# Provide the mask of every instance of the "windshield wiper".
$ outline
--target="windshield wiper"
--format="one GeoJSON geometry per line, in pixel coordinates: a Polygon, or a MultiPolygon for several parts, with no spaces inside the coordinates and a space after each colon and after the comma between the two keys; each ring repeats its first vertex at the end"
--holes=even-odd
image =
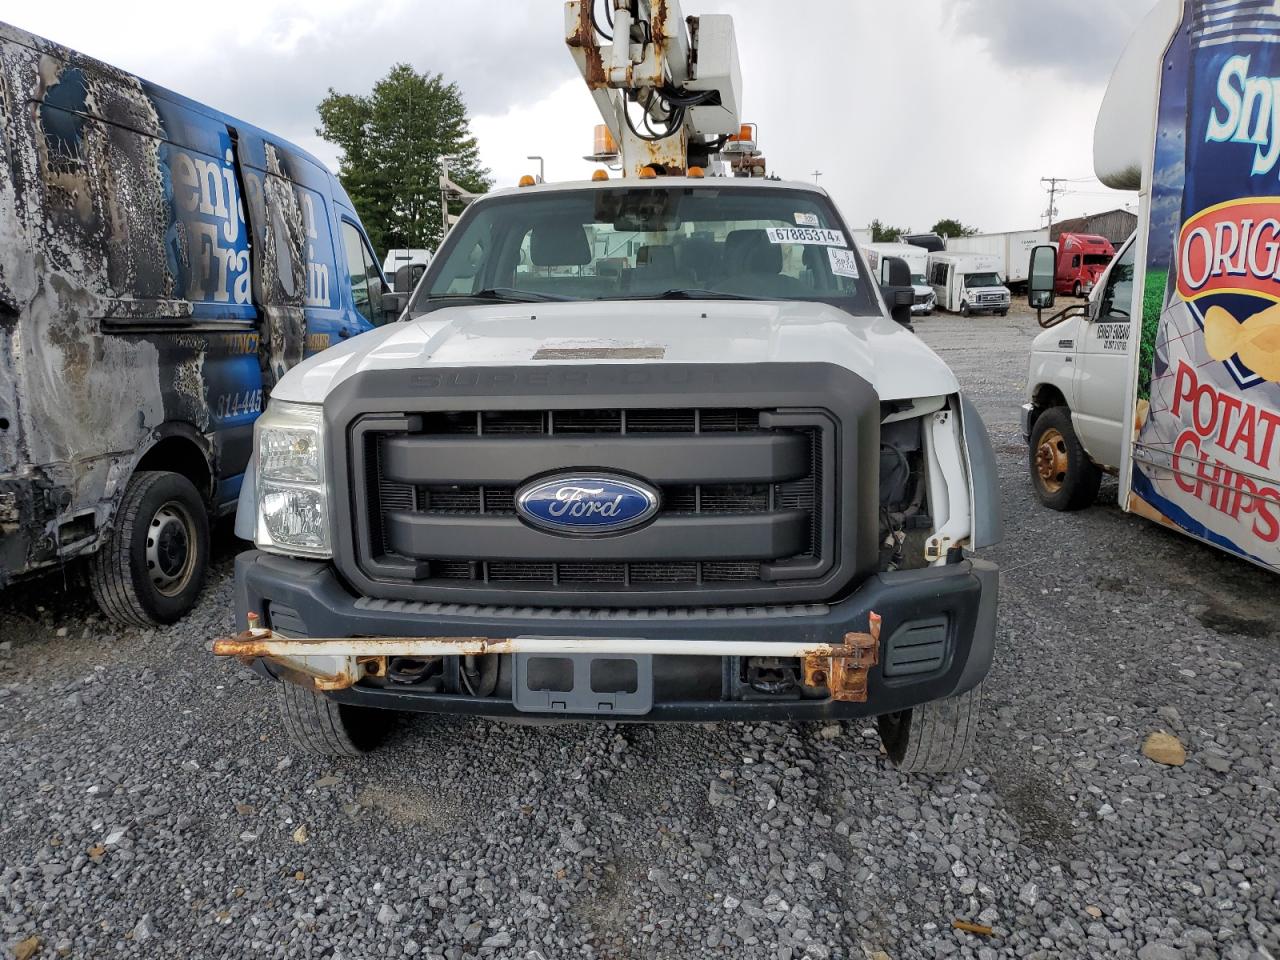
{"type": "Polygon", "coordinates": [[[484,289],[473,293],[443,295],[429,297],[429,301],[452,300],[482,300],[513,303],[551,302],[564,302],[573,301],[577,298],[547,294],[506,287],[484,289]]]}
{"type": "Polygon", "coordinates": [[[735,300],[752,300],[759,299],[736,294],[693,288],[673,288],[658,294],[628,298],[640,300],[675,300],[686,299],[691,300],[712,299],[735,300]]]}

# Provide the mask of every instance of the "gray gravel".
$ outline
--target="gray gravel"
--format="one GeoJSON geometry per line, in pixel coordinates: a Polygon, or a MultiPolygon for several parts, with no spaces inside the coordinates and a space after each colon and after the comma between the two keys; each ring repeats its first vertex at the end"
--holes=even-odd
{"type": "Polygon", "coordinates": [[[0,949],[38,940],[38,956],[249,957],[744,958],[1081,957],[1280,959],[1280,639],[1277,579],[1118,511],[1113,481],[1085,514],[1055,515],[1033,502],[1016,422],[1033,323],[1018,314],[1006,319],[933,317],[918,328],[952,364],[987,419],[1002,467],[1008,540],[989,554],[1004,567],[1001,638],[988,692],[980,762],[961,776],[908,779],[885,766],[870,725],[516,726],[476,720],[406,718],[384,751],[361,762],[317,762],[289,751],[266,684],[207,653],[208,638],[230,625],[232,539],[224,533],[212,587],[195,615],[168,630],[121,630],[104,623],[86,603],[73,570],[0,596],[0,949]],[[1185,767],[1160,767],[1139,753],[1147,733],[1173,732],[1188,747],[1185,767]],[[955,919],[993,927],[990,937],[952,930],[955,919]]]}

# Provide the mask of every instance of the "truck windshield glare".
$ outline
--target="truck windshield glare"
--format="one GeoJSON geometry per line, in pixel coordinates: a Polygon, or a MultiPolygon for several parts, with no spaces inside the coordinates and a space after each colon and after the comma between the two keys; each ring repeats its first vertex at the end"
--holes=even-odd
{"type": "Polygon", "coordinates": [[[409,310],[412,315],[471,301],[620,300],[663,298],[824,301],[853,313],[877,313],[864,268],[841,221],[821,194],[797,190],[711,186],[559,191],[493,199],[479,204],[448,238],[409,310]]]}

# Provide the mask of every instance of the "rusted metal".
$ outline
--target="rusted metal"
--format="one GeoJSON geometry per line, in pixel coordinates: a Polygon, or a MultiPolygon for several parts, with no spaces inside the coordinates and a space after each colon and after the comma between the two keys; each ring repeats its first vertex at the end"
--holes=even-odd
{"type": "Polygon", "coordinates": [[[367,676],[385,676],[390,657],[478,656],[521,653],[536,654],[612,653],[616,654],[684,656],[792,657],[801,659],[805,686],[828,687],[835,701],[866,702],[868,671],[878,663],[881,617],[871,612],[868,633],[847,632],[842,644],[777,641],[675,640],[632,638],[532,637],[499,638],[466,636],[291,638],[261,627],[258,618],[251,614],[249,628],[234,636],[215,639],[213,646],[214,655],[235,657],[246,662],[265,657],[323,690],[345,689],[367,676]]]}
{"type": "Polygon", "coordinates": [[[567,4],[569,27],[565,41],[573,52],[577,50],[584,59],[583,74],[590,90],[605,88],[608,84],[600,48],[596,40],[596,34],[591,18],[591,4],[596,0],[572,0],[567,4]]]}
{"type": "Polygon", "coordinates": [[[843,646],[835,648],[828,654],[815,654],[805,657],[803,665],[804,685],[816,687],[828,686],[833,700],[848,702],[866,702],[868,695],[868,676],[870,669],[878,663],[881,622],[881,617],[872,611],[869,615],[869,630],[865,633],[850,632],[845,635],[843,646]]]}
{"type": "Polygon", "coordinates": [[[268,628],[251,628],[235,636],[216,639],[213,644],[214,655],[254,659],[261,657],[387,657],[476,656],[518,653],[616,653],[701,656],[761,656],[829,659],[838,656],[850,656],[850,638],[861,635],[847,634],[843,644],[778,641],[679,640],[635,638],[546,637],[528,636],[509,638],[458,636],[311,638],[292,638],[275,633],[268,628]]]}

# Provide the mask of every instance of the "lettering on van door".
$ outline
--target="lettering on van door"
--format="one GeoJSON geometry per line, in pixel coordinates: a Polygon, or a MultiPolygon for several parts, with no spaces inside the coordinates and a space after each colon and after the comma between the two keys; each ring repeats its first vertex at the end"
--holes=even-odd
{"type": "Polygon", "coordinates": [[[1101,323],[1095,324],[1098,339],[1101,343],[1104,351],[1126,352],[1131,324],[1126,321],[1122,322],[1101,323]]]}
{"type": "Polygon", "coordinates": [[[316,203],[310,191],[295,184],[294,188],[301,212],[306,240],[306,284],[305,305],[309,307],[328,307],[332,305],[330,290],[330,272],[328,263],[318,257],[317,242],[320,238],[317,225],[316,203]]]}
{"type": "Polygon", "coordinates": [[[189,270],[186,294],[188,300],[241,304],[250,304],[251,267],[244,212],[238,189],[229,138],[224,137],[223,162],[179,150],[173,150],[170,163],[174,194],[185,227],[189,270]]]}

